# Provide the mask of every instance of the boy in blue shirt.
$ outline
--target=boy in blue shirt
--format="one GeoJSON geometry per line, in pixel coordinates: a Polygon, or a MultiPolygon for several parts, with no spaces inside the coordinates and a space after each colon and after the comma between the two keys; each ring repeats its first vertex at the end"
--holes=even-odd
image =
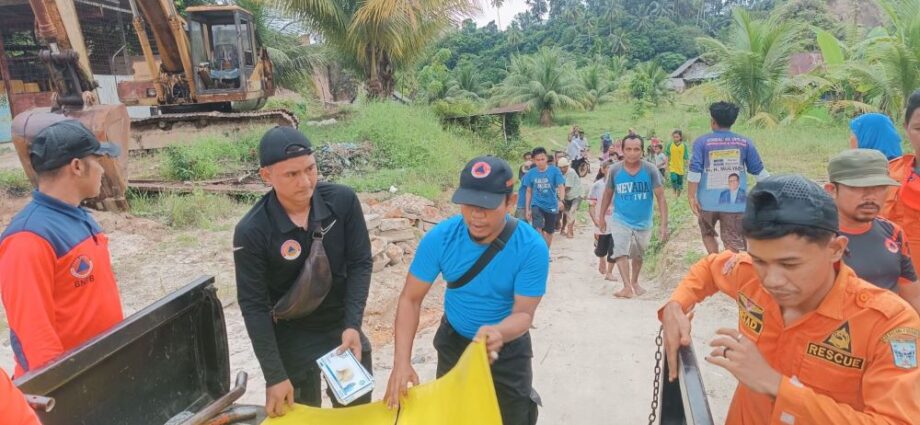
{"type": "MultiPolygon", "coordinates": [[[[474,340],[485,340],[492,361],[491,370],[503,425],[530,425],[536,423],[537,409],[532,397],[532,349],[529,331],[537,307],[545,292],[548,273],[548,248],[534,228],[518,224],[504,246],[483,269],[464,285],[459,287],[449,284],[444,297],[444,316],[433,341],[438,354],[437,377],[443,376],[455,365],[468,344],[474,340]]],[[[418,385],[419,379],[411,364],[412,344],[418,328],[422,303],[427,293],[439,275],[447,282],[456,282],[469,270],[490,245],[503,231],[516,198],[513,189],[513,172],[506,162],[498,158],[487,156],[473,159],[461,173],[460,186],[454,194],[453,202],[460,205],[461,214],[441,222],[426,234],[420,243],[399,299],[396,313],[394,363],[385,398],[390,407],[396,407],[406,392],[408,384],[418,385]]]]}
{"type": "Polygon", "coordinates": [[[527,187],[525,204],[526,210],[525,217],[536,229],[540,230],[548,247],[551,246],[553,236],[555,232],[558,215],[563,208],[563,201],[565,194],[565,179],[558,167],[549,165],[546,150],[540,146],[533,150],[532,159],[535,166],[529,170],[522,180],[522,186],[527,187]]]}
{"type": "Polygon", "coordinates": [[[720,236],[725,248],[735,252],[744,251],[746,246],[741,227],[741,219],[745,211],[746,202],[737,200],[747,193],[747,172],[751,173],[759,181],[769,176],[756,148],[750,139],[730,131],[739,113],[739,107],[729,102],[718,102],[710,105],[711,125],[712,132],[702,136],[695,141],[687,178],[689,202],[693,213],[697,216],[704,244],[709,254],[719,253],[719,245],[715,237],[720,236]],[[717,222],[719,226],[719,231],[714,230],[717,222]]]}

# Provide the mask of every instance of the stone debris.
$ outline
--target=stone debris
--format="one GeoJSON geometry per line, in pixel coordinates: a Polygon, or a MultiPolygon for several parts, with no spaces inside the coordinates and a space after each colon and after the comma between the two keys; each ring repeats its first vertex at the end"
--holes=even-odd
{"type": "Polygon", "coordinates": [[[371,240],[371,251],[374,261],[374,272],[381,272],[384,268],[410,261],[413,257],[419,241],[424,234],[446,216],[432,202],[424,198],[410,194],[402,194],[383,201],[369,201],[362,204],[364,214],[371,240]]]}

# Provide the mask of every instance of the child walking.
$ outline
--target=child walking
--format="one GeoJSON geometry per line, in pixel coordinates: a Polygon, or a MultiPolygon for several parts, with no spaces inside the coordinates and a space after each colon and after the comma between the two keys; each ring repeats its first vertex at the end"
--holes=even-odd
{"type": "Polygon", "coordinates": [[[601,275],[604,275],[607,280],[616,280],[616,274],[613,272],[615,264],[612,259],[613,251],[613,240],[609,230],[613,227],[609,224],[613,213],[609,207],[604,216],[608,223],[606,232],[601,232],[598,219],[600,204],[607,182],[606,177],[608,169],[612,162],[610,161],[604,161],[600,165],[595,181],[592,186],[588,198],[590,208],[589,213],[594,224],[595,242],[595,254],[598,259],[598,270],[601,275]]]}
{"type": "Polygon", "coordinates": [[[687,164],[689,161],[689,150],[686,144],[682,130],[677,129],[672,132],[672,142],[668,144],[665,149],[665,153],[668,160],[668,169],[670,176],[671,187],[676,195],[680,195],[682,191],[685,178],[687,171],[687,164]]]}

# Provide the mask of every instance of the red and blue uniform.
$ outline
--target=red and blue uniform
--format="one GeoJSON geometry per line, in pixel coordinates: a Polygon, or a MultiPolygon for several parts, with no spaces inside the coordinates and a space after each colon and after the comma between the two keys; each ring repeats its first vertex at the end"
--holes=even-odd
{"type": "Polygon", "coordinates": [[[107,238],[98,224],[86,210],[68,204],[35,190],[31,202],[15,216],[0,237],[0,294],[7,313],[11,334],[11,343],[17,363],[15,377],[40,367],[72,348],[101,333],[123,319],[122,307],[109,255],[107,238]]]}

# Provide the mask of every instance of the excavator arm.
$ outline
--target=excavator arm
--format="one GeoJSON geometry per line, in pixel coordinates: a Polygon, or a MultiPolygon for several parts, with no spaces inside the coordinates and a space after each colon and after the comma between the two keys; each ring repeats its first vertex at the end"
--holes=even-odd
{"type": "Polygon", "coordinates": [[[81,52],[74,48],[57,3],[53,0],[28,0],[35,17],[37,38],[48,47],[39,53],[40,58],[48,68],[55,94],[55,109],[62,106],[69,107],[81,108],[85,105],[91,105],[95,103],[95,97],[92,93],[97,86],[88,67],[85,51],[81,52]]]}
{"type": "Polygon", "coordinates": [[[196,87],[190,55],[190,45],[185,29],[186,24],[179,14],[171,0],[129,0],[133,16],[133,24],[141,45],[151,76],[159,76],[159,83],[154,85],[159,103],[174,103],[195,102],[196,87]],[[160,69],[157,68],[145,25],[150,28],[160,57],[160,69]],[[183,87],[181,91],[166,90],[171,87],[183,87]]]}

